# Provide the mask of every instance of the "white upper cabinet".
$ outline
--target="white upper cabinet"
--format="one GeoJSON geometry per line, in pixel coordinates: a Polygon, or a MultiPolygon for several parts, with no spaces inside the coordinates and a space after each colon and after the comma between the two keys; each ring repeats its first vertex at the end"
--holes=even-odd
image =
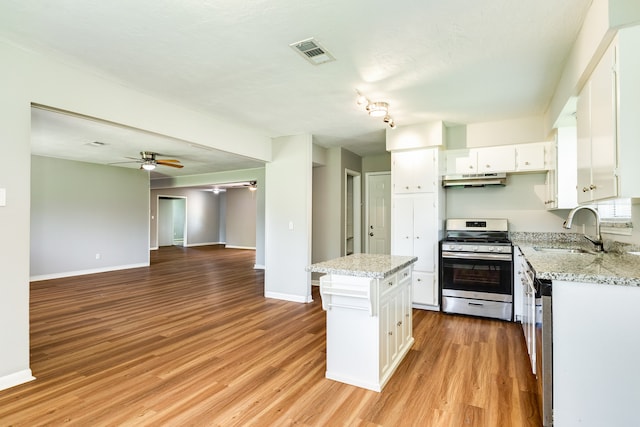
{"type": "Polygon", "coordinates": [[[469,149],[462,149],[460,150],[450,150],[446,151],[446,175],[472,174],[477,174],[477,153],[469,149]]]}
{"type": "Polygon", "coordinates": [[[465,149],[451,150],[446,151],[446,175],[472,174],[501,173],[543,171],[549,169],[549,142],[544,142],[534,143],[465,149]]]}
{"type": "Polygon", "coordinates": [[[546,209],[570,209],[576,207],[578,203],[577,200],[576,184],[577,180],[577,151],[576,147],[577,143],[576,138],[577,133],[575,126],[559,127],[556,133],[556,141],[547,147],[549,152],[550,164],[546,179],[546,186],[547,194],[545,202],[546,209]]]}
{"type": "Polygon", "coordinates": [[[549,150],[549,143],[533,143],[531,144],[523,144],[515,146],[516,158],[516,171],[536,171],[548,169],[546,159],[546,155],[549,150]]]}
{"type": "Polygon", "coordinates": [[[619,197],[640,197],[640,168],[637,163],[640,156],[640,80],[640,26],[618,30],[617,37],[604,54],[580,94],[577,105],[577,181],[578,202],[583,203],[619,197]]]}
{"type": "Polygon", "coordinates": [[[577,104],[577,127],[578,137],[577,176],[578,202],[583,203],[608,198],[615,197],[617,192],[615,179],[616,157],[616,146],[615,123],[616,117],[614,104],[616,81],[615,65],[616,61],[616,45],[611,45],[594,70],[589,80],[581,92],[577,104]]]}
{"type": "Polygon", "coordinates": [[[505,146],[487,147],[475,149],[477,156],[477,167],[478,173],[512,172],[515,170],[516,156],[515,147],[512,145],[505,146]]]}
{"type": "Polygon", "coordinates": [[[433,193],[436,187],[438,178],[437,168],[434,149],[419,149],[421,150],[398,151],[392,152],[392,166],[393,192],[397,194],[410,193],[433,193]]]}

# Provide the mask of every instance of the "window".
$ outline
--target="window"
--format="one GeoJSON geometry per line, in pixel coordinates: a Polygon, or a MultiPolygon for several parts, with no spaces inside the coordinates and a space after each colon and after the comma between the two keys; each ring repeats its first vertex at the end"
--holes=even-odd
{"type": "Polygon", "coordinates": [[[631,199],[617,199],[612,201],[600,202],[597,205],[597,209],[601,217],[602,221],[613,222],[631,222],[631,199]]]}
{"type": "Polygon", "coordinates": [[[604,202],[599,202],[596,206],[601,218],[601,231],[605,233],[623,235],[631,235],[633,230],[632,219],[632,208],[631,199],[618,199],[604,202]]]}

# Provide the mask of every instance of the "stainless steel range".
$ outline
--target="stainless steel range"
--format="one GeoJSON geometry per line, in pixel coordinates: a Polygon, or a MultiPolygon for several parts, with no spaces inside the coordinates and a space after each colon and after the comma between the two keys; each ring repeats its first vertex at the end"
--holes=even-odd
{"type": "Polygon", "coordinates": [[[440,271],[441,275],[441,307],[444,312],[464,314],[508,320],[512,320],[513,314],[513,262],[512,247],[508,233],[508,221],[504,219],[447,219],[445,227],[445,237],[441,243],[440,271]]]}

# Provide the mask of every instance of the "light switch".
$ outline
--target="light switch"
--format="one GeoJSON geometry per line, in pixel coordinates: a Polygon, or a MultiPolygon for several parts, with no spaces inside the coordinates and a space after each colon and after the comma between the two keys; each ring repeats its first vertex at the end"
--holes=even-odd
{"type": "Polygon", "coordinates": [[[289,230],[294,230],[294,225],[293,221],[289,221],[289,230]]]}
{"type": "Polygon", "coordinates": [[[6,206],[6,189],[4,188],[0,188],[0,206],[6,206]]]}

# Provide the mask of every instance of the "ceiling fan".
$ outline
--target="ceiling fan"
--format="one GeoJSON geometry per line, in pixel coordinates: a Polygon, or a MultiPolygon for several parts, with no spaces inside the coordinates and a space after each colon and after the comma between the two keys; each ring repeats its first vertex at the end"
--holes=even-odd
{"type": "Polygon", "coordinates": [[[178,159],[158,159],[159,154],[154,152],[142,151],[140,154],[140,158],[126,157],[141,164],[140,168],[149,171],[153,170],[158,165],[167,166],[177,168],[183,168],[183,166],[178,159]]]}

